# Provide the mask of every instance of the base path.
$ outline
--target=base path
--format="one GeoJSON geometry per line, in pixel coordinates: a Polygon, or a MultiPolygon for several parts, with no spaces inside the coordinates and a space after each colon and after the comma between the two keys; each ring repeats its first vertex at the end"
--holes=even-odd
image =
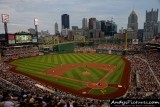
{"type": "Polygon", "coordinates": [[[79,63],[77,64],[73,64],[61,65],[53,68],[45,72],[45,74],[60,75],[61,75],[65,72],[78,67],[83,67],[98,68],[102,68],[100,69],[111,71],[112,70],[113,71],[116,67],[116,66],[105,64],[90,63],[79,63]]]}

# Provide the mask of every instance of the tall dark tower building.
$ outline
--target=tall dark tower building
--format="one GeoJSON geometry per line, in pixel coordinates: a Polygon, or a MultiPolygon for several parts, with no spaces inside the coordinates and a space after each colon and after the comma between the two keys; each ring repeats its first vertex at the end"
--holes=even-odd
{"type": "Polygon", "coordinates": [[[70,27],[69,19],[69,15],[67,14],[63,14],[61,17],[62,25],[62,29],[69,29],[70,27]]]}
{"type": "Polygon", "coordinates": [[[96,18],[90,18],[89,21],[89,29],[96,29],[96,18]]]}
{"type": "Polygon", "coordinates": [[[115,24],[116,23],[111,20],[112,21],[107,20],[109,21],[102,20],[100,21],[101,23],[101,31],[104,32],[105,36],[115,36],[113,35],[117,33],[117,25],[115,24]]]}
{"type": "Polygon", "coordinates": [[[103,20],[101,22],[101,31],[104,32],[105,36],[106,34],[106,22],[107,21],[103,20]]]}

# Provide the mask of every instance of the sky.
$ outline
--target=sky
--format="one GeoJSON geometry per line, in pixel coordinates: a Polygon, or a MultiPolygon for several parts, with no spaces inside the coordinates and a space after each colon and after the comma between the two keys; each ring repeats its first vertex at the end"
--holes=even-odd
{"type": "MultiPolygon", "coordinates": [[[[133,9],[135,9],[134,10],[138,16],[138,27],[139,29],[143,29],[145,18],[146,10],[150,12],[152,8],[155,10],[159,9],[159,19],[158,19],[160,22],[160,0],[0,0],[0,15],[3,14],[8,14],[9,16],[8,31],[8,33],[14,33],[20,31],[26,31],[30,28],[35,28],[34,25],[34,18],[36,18],[39,20],[38,31],[44,30],[48,30],[51,34],[54,34],[54,25],[56,21],[58,23],[59,31],[61,30],[61,15],[64,14],[69,14],[70,20],[70,29],[72,25],[73,26],[78,26],[80,29],[82,26],[82,18],[86,18],[88,19],[92,17],[94,17],[98,20],[111,20],[112,17],[114,22],[117,24],[119,30],[123,27],[123,28],[127,28],[128,18],[128,17],[133,9]]],[[[1,20],[0,23],[0,33],[4,33],[4,25],[1,20]]]]}

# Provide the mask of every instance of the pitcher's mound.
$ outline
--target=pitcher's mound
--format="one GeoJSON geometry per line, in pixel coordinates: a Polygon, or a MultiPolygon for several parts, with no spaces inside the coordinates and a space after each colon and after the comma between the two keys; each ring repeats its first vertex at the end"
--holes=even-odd
{"type": "Polygon", "coordinates": [[[81,73],[84,75],[91,75],[91,73],[86,71],[81,73]]]}

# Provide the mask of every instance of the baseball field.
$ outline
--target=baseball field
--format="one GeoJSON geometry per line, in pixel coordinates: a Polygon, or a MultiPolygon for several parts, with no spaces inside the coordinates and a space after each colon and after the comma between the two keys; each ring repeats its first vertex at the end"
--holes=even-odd
{"type": "Polygon", "coordinates": [[[94,98],[103,99],[107,99],[120,97],[127,91],[129,83],[129,72],[130,67],[128,63],[125,59],[120,56],[116,55],[98,54],[94,54],[86,53],[88,54],[78,53],[70,53],[66,54],[52,54],[40,56],[26,58],[14,60],[15,61],[13,61],[9,63],[15,67],[11,68],[16,72],[18,72],[31,77],[32,78],[45,83],[53,86],[59,89],[73,93],[81,96],[94,98]]]}

